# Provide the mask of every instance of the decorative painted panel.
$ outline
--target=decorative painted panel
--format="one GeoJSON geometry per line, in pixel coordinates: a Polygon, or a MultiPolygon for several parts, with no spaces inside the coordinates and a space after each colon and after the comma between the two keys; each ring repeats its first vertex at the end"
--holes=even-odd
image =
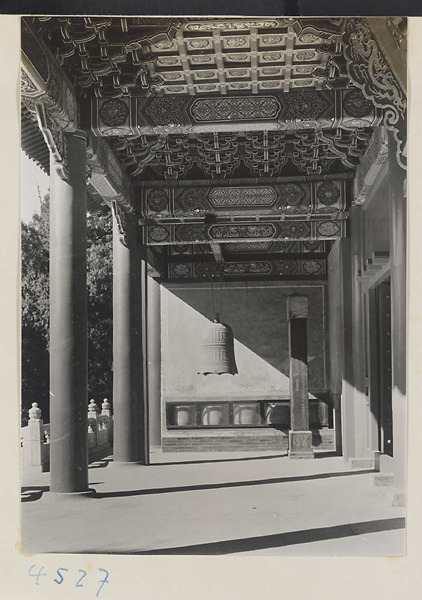
{"type": "Polygon", "coordinates": [[[258,97],[209,98],[205,99],[199,98],[193,102],[190,110],[194,120],[197,122],[236,121],[272,120],[277,118],[281,110],[281,105],[275,97],[263,97],[258,97]]]}
{"type": "Polygon", "coordinates": [[[307,260],[297,259],[273,259],[269,260],[239,261],[235,262],[231,261],[227,261],[220,265],[213,261],[191,262],[190,261],[173,263],[168,263],[168,279],[186,279],[197,278],[208,279],[222,275],[225,277],[240,277],[249,276],[256,277],[280,275],[287,277],[300,277],[304,279],[313,278],[325,278],[327,273],[326,260],[322,258],[311,258],[307,260]]]}
{"type": "MultiPolygon", "coordinates": [[[[226,257],[231,254],[241,255],[241,260],[243,260],[243,255],[268,254],[306,254],[326,254],[329,248],[326,241],[314,241],[288,242],[284,241],[270,242],[265,242],[250,241],[246,242],[230,242],[225,244],[224,248],[226,257]]],[[[212,251],[209,244],[188,244],[184,245],[175,245],[169,248],[169,257],[189,257],[206,254],[212,255],[212,251]]]]}
{"type": "Polygon", "coordinates": [[[209,196],[210,201],[213,206],[217,208],[232,207],[265,206],[271,206],[275,203],[277,196],[275,190],[270,187],[257,187],[253,188],[241,187],[231,187],[225,188],[221,187],[212,189],[209,196]]]}
{"type": "Polygon", "coordinates": [[[346,186],[344,180],[331,179],[327,180],[320,179],[319,181],[286,181],[269,185],[237,186],[208,186],[183,184],[179,187],[172,186],[148,188],[148,183],[140,190],[141,200],[141,209],[143,216],[153,219],[155,222],[184,217],[202,218],[206,215],[248,215],[253,209],[254,215],[278,215],[301,216],[324,214],[337,215],[347,210],[346,186]]]}
{"type": "Polygon", "coordinates": [[[143,227],[144,233],[144,243],[148,245],[194,244],[212,241],[223,243],[238,241],[274,241],[278,240],[307,241],[335,239],[346,236],[346,220],[331,220],[295,221],[291,220],[272,223],[227,224],[207,225],[202,223],[173,225],[169,224],[163,225],[148,225],[143,227]]]}
{"type": "MultiPolygon", "coordinates": [[[[293,90],[287,93],[282,89],[259,96],[253,95],[247,81],[244,86],[233,89],[243,89],[249,93],[241,96],[221,96],[196,97],[187,95],[184,85],[179,84],[182,95],[177,94],[139,98],[96,99],[91,101],[91,115],[92,127],[99,135],[116,136],[149,135],[181,133],[203,133],[256,131],[291,132],[312,128],[324,129],[341,128],[353,131],[378,124],[383,116],[380,110],[366,104],[359,91],[341,90],[293,90]]],[[[204,92],[218,92],[218,79],[215,71],[215,82],[209,81],[205,74],[214,76],[214,71],[205,71],[200,84],[204,92]]],[[[277,87],[282,84],[281,73],[275,74],[277,87]]],[[[241,79],[240,69],[230,71],[241,79]]],[[[272,83],[266,80],[260,83],[260,87],[272,83]]],[[[226,87],[226,93],[232,84],[230,79],[226,87]]],[[[268,144],[275,149],[274,143],[269,140],[268,144]]],[[[240,80],[235,85],[242,85],[240,80]]]]}

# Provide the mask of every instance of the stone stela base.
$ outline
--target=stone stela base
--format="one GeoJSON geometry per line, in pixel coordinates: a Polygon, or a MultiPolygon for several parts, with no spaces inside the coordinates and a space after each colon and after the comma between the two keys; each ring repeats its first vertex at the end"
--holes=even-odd
{"type": "Polygon", "coordinates": [[[302,459],[314,459],[314,453],[312,447],[312,431],[294,431],[290,430],[289,433],[289,447],[288,454],[289,458],[302,459]]]}

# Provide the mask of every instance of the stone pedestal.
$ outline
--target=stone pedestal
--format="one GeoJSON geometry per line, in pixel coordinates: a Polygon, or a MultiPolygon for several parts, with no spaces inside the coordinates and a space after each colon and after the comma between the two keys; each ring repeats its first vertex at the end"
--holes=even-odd
{"type": "Polygon", "coordinates": [[[314,458],[314,454],[312,448],[312,431],[297,431],[289,430],[289,449],[288,454],[289,458],[305,459],[314,458]]]}
{"type": "Polygon", "coordinates": [[[22,463],[24,468],[34,467],[38,470],[42,471],[42,445],[44,441],[44,429],[43,422],[40,418],[39,420],[30,420],[27,427],[23,428],[23,459],[22,463]]]}

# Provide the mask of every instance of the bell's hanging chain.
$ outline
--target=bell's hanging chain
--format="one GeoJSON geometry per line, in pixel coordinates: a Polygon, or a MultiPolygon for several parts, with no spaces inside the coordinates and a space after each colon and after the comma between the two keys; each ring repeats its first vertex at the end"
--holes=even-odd
{"type": "Polygon", "coordinates": [[[211,275],[211,285],[212,305],[212,316],[214,321],[219,321],[219,315],[216,311],[215,313],[215,306],[214,287],[214,275],[211,275]]]}
{"type": "Polygon", "coordinates": [[[221,316],[223,308],[222,297],[222,273],[220,272],[220,307],[219,313],[220,315],[221,316]]]}

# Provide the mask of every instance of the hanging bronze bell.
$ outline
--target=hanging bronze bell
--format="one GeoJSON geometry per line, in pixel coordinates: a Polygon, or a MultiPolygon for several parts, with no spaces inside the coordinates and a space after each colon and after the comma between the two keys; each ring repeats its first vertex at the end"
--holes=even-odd
{"type": "Polygon", "coordinates": [[[213,322],[205,327],[202,333],[201,342],[201,356],[198,374],[222,374],[227,373],[232,374],[236,374],[237,370],[234,357],[233,332],[229,326],[221,323],[217,312],[213,322]]]}

